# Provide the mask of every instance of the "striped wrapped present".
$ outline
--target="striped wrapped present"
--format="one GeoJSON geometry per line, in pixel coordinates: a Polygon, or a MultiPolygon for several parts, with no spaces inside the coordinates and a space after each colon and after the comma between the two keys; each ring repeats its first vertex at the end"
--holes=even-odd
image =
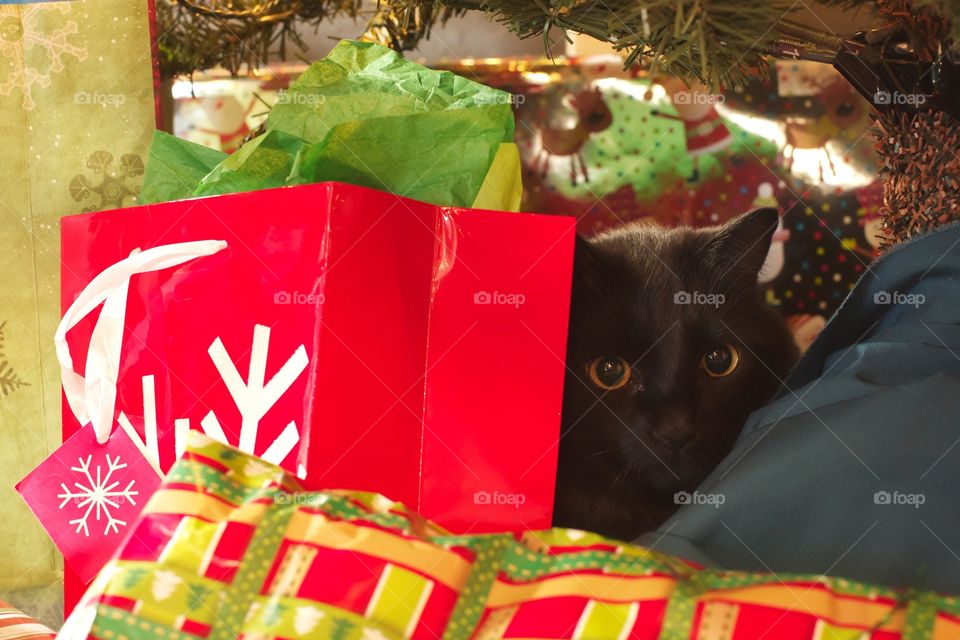
{"type": "Polygon", "coordinates": [[[0,600],[0,640],[51,640],[54,636],[54,632],[50,629],[7,603],[0,600]]]}
{"type": "Polygon", "coordinates": [[[345,492],[302,492],[295,478],[279,468],[193,432],[186,455],[177,462],[112,561],[100,573],[58,637],[64,638],[196,640],[316,638],[333,640],[460,639],[701,640],[885,640],[954,639],[960,637],[960,600],[931,593],[904,592],[823,576],[756,574],[705,569],[672,557],[582,532],[559,529],[521,534],[453,536],[381,495],[345,492]]]}

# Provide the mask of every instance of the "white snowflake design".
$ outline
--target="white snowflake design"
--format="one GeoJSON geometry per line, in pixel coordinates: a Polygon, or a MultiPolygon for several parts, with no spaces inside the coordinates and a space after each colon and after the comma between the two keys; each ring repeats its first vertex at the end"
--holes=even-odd
{"type": "Polygon", "coordinates": [[[87,59],[87,49],[73,44],[68,39],[79,32],[76,22],[57,18],[57,13],[64,15],[72,11],[68,2],[47,5],[39,4],[24,6],[14,5],[0,8],[0,57],[3,80],[0,84],[0,95],[9,95],[16,87],[23,91],[22,107],[31,111],[36,105],[33,95],[34,88],[45,88],[51,85],[52,75],[65,70],[65,58],[69,56],[81,61],[87,59]],[[51,23],[59,23],[58,27],[51,27],[51,23]]]}
{"type": "Polygon", "coordinates": [[[69,469],[84,476],[86,484],[77,481],[73,483],[76,491],[69,489],[65,483],[61,483],[62,492],[56,496],[62,500],[59,506],[61,510],[72,500],[77,509],[86,509],[80,517],[69,521],[69,525],[76,525],[75,533],[89,536],[88,520],[93,513],[97,522],[101,521],[101,514],[106,518],[106,524],[103,534],[108,534],[111,530],[115,533],[119,533],[119,527],[126,526],[127,522],[115,517],[114,510],[118,510],[126,499],[132,506],[136,504],[134,498],[140,492],[133,489],[136,480],[131,480],[123,490],[118,489],[121,481],[113,479],[113,474],[127,467],[127,463],[121,463],[119,455],[113,459],[106,453],[106,473],[100,463],[95,467],[96,479],[91,469],[92,454],[85,458],[78,458],[78,466],[69,469]]]}

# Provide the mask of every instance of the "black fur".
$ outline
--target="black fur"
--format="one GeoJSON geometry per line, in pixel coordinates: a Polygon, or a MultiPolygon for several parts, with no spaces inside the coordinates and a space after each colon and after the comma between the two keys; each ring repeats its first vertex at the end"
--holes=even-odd
{"type": "Polygon", "coordinates": [[[554,524],[584,529],[627,540],[656,527],[677,508],[674,493],[694,490],[727,454],[750,413],[770,400],[797,357],[797,349],[779,314],[765,303],[756,278],[767,254],[778,219],[774,209],[762,209],[733,220],[725,226],[708,229],[664,229],[647,225],[631,225],[588,240],[578,239],[576,253],[554,524]],[[631,380],[622,389],[605,391],[590,380],[589,366],[596,358],[618,356],[633,364],[631,380]],[[699,365],[704,353],[723,343],[734,345],[740,353],[740,364],[728,377],[710,378],[699,365]],[[723,304],[677,304],[675,296],[679,293],[725,296],[723,304]]]}

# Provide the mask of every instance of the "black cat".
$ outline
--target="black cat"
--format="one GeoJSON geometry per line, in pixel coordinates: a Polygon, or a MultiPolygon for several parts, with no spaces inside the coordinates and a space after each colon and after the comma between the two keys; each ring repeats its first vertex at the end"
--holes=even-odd
{"type": "Polygon", "coordinates": [[[665,229],[647,225],[631,225],[588,240],[577,240],[554,523],[558,526],[586,529],[628,541],[656,527],[678,507],[675,493],[694,490],[727,454],[750,413],[770,400],[798,355],[794,341],[777,312],[766,304],[757,281],[779,219],[776,209],[762,209],[744,215],[721,227],[706,229],[665,229]]]}

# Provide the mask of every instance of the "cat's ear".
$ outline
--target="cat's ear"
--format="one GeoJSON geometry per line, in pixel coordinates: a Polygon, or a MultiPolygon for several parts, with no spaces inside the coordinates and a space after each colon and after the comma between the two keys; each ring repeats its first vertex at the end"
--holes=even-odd
{"type": "Polygon", "coordinates": [[[577,233],[575,240],[574,265],[575,283],[575,287],[587,285],[592,287],[599,278],[600,256],[599,250],[589,241],[577,233]]]}
{"type": "Polygon", "coordinates": [[[722,277],[731,277],[746,284],[756,284],[757,278],[769,252],[773,236],[779,224],[779,211],[773,208],[761,208],[735,218],[718,229],[707,245],[707,258],[713,266],[721,270],[722,277]]]}
{"type": "Polygon", "coordinates": [[[596,250],[588,240],[581,235],[577,234],[575,237],[575,260],[579,262],[582,261],[595,261],[596,250]]]}

